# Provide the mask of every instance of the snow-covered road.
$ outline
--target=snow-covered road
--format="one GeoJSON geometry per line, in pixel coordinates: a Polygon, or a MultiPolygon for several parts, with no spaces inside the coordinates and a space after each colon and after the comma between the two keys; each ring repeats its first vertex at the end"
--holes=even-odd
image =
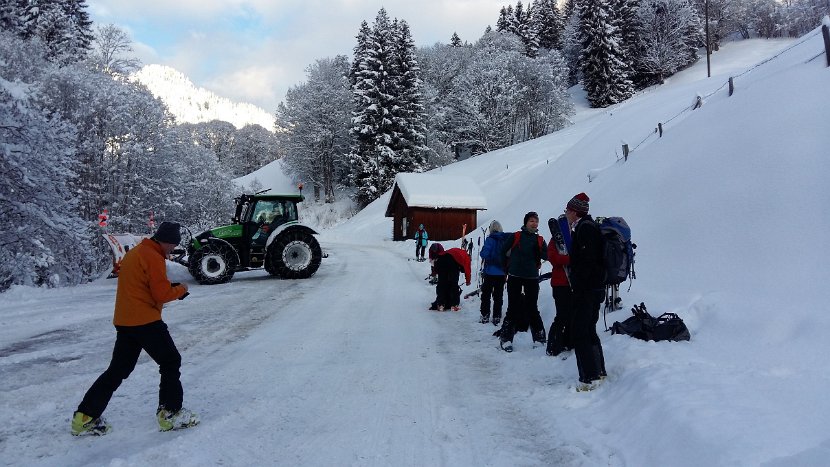
{"type": "Polygon", "coordinates": [[[9,465],[144,465],[160,463],[183,465],[335,465],[510,465],[543,464],[567,459],[569,449],[560,452],[549,419],[517,393],[531,393],[559,381],[552,377],[530,383],[512,372],[509,363],[525,354],[523,365],[551,363],[542,350],[517,337],[517,353],[509,355],[495,349],[494,326],[477,324],[477,301],[467,302],[460,313],[425,311],[435,291],[425,280],[429,264],[410,261],[397,249],[370,245],[324,244],[330,255],[312,280],[278,281],[259,271],[239,274],[228,285],[197,286],[182,267],[170,264],[171,280],[188,281],[192,293],[186,300],[169,304],[163,315],[182,354],[186,406],[200,413],[202,424],[195,429],[174,433],[158,433],[154,416],[158,376],[156,365],[144,355],[132,376],[119,389],[105,414],[115,430],[103,438],[74,438],[68,435],[69,417],[88,386],[107,365],[114,337],[110,319],[116,281],[102,281],[75,288],[39,291],[37,301],[25,295],[33,289],[15,289],[3,295],[0,359],[3,423],[0,429],[0,460],[9,465]]]}

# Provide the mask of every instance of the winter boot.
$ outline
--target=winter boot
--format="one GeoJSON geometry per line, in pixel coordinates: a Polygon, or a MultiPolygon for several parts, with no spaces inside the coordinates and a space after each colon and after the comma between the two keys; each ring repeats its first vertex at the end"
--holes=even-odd
{"type": "Polygon", "coordinates": [[[502,350],[509,353],[513,351],[513,348],[512,341],[506,341],[500,340],[500,346],[502,350]]]}
{"type": "Polygon", "coordinates": [[[581,382],[576,386],[576,392],[585,392],[592,391],[599,386],[601,380],[595,380],[589,383],[581,382]]]}
{"type": "Polygon", "coordinates": [[[479,323],[486,324],[484,323],[489,323],[489,316],[486,316],[482,315],[479,320],[479,323]]]}
{"type": "Polygon", "coordinates": [[[160,406],[157,412],[157,417],[160,429],[160,431],[164,431],[177,430],[191,427],[199,424],[198,416],[193,412],[187,409],[183,408],[176,412],[167,411],[163,406],[160,406]]]}
{"type": "Polygon", "coordinates": [[[81,412],[75,411],[71,423],[71,434],[75,436],[79,436],[94,435],[98,436],[108,434],[111,430],[111,425],[109,425],[103,417],[93,418],[81,412]]]}

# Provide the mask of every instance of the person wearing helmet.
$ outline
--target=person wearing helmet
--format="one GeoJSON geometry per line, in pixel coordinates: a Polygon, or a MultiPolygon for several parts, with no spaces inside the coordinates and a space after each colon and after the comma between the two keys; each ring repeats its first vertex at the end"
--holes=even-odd
{"type": "Polygon", "coordinates": [[[465,284],[470,286],[471,272],[471,261],[467,252],[459,248],[451,248],[446,251],[440,243],[433,243],[429,250],[429,256],[433,269],[433,273],[437,276],[436,291],[436,299],[430,306],[429,310],[443,311],[449,309],[460,311],[460,300],[461,290],[458,284],[460,272],[465,272],[465,284]]]}

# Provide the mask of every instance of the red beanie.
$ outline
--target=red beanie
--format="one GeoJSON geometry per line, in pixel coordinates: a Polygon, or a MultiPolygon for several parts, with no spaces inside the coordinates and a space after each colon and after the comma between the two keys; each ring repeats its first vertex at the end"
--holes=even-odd
{"type": "Polygon", "coordinates": [[[589,210],[589,198],[584,192],[576,195],[568,202],[566,207],[572,210],[577,213],[581,217],[587,215],[589,210]]]}

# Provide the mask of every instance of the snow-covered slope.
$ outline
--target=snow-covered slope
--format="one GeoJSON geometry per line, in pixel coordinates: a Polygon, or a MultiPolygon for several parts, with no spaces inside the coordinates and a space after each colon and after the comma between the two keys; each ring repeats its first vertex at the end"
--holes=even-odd
{"type": "Polygon", "coordinates": [[[144,66],[130,77],[147,86],[153,95],[161,99],[180,123],[197,123],[215,120],[221,120],[229,122],[240,129],[248,124],[258,124],[271,131],[275,129],[274,116],[261,108],[248,103],[237,103],[219,96],[203,88],[197,87],[182,73],[170,67],[154,64],[144,66]]]}

